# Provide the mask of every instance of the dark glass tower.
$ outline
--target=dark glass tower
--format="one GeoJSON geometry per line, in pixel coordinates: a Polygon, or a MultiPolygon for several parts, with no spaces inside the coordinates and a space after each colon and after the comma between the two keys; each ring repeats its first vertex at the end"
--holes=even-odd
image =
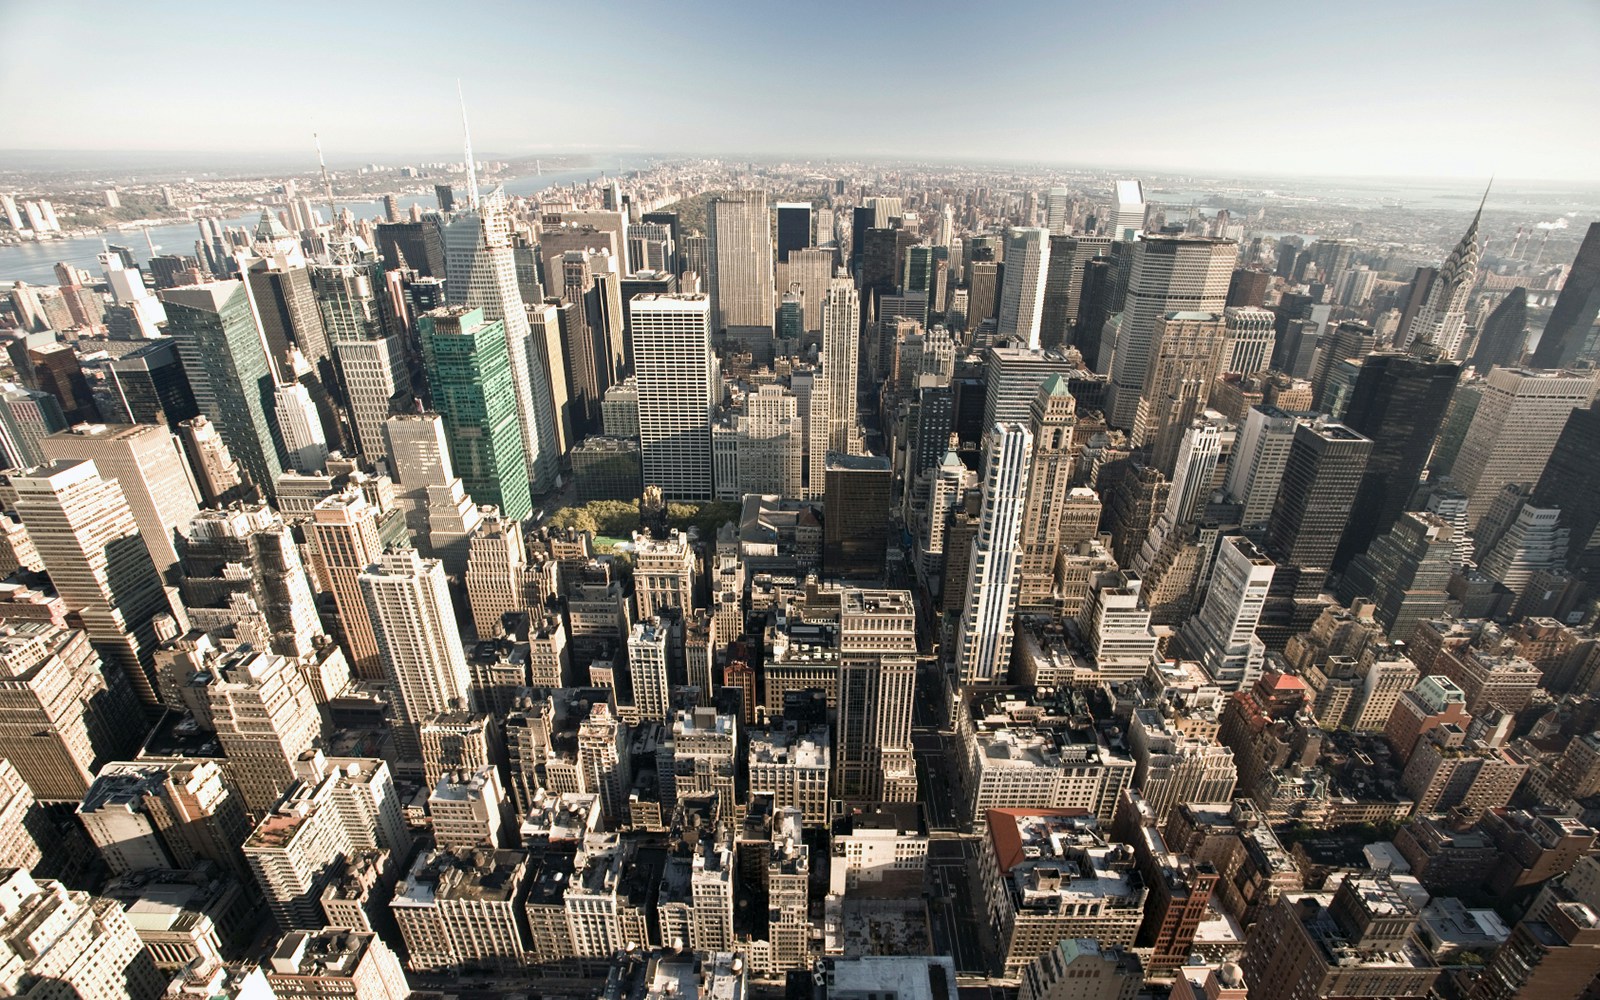
{"type": "Polygon", "coordinates": [[[1560,507],[1562,525],[1571,530],[1567,564],[1570,569],[1586,571],[1591,574],[1600,573],[1600,543],[1595,538],[1600,525],[1600,401],[1585,409],[1572,410],[1532,495],[1532,503],[1537,507],[1560,507]]]}
{"type": "Polygon", "coordinates": [[[1283,591],[1293,587],[1293,597],[1304,599],[1318,595],[1330,570],[1341,537],[1349,522],[1374,442],[1344,424],[1318,420],[1316,424],[1300,424],[1295,431],[1278,496],[1266,530],[1266,552],[1279,563],[1279,574],[1273,580],[1277,591],[1279,575],[1284,578],[1283,591]]]}
{"type": "Polygon", "coordinates": [[[169,339],[153,340],[108,365],[112,384],[130,423],[165,424],[176,433],[179,422],[191,419],[199,413],[194,395],[178,354],[175,342],[169,339]]]}
{"type": "Polygon", "coordinates": [[[781,263],[787,262],[791,250],[804,249],[811,246],[812,212],[811,203],[780,203],[776,205],[777,223],[777,236],[776,251],[777,261],[781,263]]]}
{"type": "Polygon", "coordinates": [[[886,527],[891,506],[891,467],[888,459],[869,455],[847,455],[832,451],[827,455],[825,470],[823,566],[827,576],[857,579],[881,579],[884,574],[888,541],[886,527]]]}
{"type": "Polygon", "coordinates": [[[1486,320],[1469,363],[1480,373],[1487,373],[1491,367],[1510,367],[1520,363],[1527,339],[1527,297],[1525,288],[1517,286],[1503,299],[1486,320]]]}
{"type": "Polygon", "coordinates": [[[1600,221],[1590,225],[1531,360],[1531,366],[1537,368],[1558,368],[1570,366],[1580,355],[1600,312],[1600,221]]]}
{"type": "Polygon", "coordinates": [[[1344,424],[1373,441],[1349,526],[1341,539],[1333,566],[1341,571],[1355,555],[1365,551],[1374,538],[1388,531],[1403,511],[1424,468],[1463,368],[1459,362],[1436,356],[1422,356],[1406,352],[1385,351],[1369,355],[1363,363],[1344,416],[1344,424]]]}

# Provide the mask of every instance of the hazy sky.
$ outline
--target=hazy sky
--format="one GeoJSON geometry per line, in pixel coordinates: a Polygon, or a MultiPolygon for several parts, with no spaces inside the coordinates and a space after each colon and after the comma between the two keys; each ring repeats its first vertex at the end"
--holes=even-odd
{"type": "Polygon", "coordinates": [[[463,80],[480,156],[586,150],[966,158],[1229,172],[1600,179],[1600,0],[1169,2],[943,2],[635,2],[423,3],[334,1],[258,3],[0,0],[2,147],[15,149],[156,150],[280,153],[307,151],[314,130],[337,160],[449,153],[460,148],[454,80],[463,80]]]}

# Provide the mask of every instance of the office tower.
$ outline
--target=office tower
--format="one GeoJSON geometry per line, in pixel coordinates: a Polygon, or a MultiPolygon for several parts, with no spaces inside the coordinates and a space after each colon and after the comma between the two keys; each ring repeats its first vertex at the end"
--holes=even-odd
{"type": "MultiPolygon", "coordinates": [[[[515,257],[510,238],[511,221],[503,192],[497,191],[480,200],[474,182],[469,211],[455,215],[445,229],[446,258],[448,278],[446,288],[451,304],[482,312],[477,322],[500,323],[511,387],[510,396],[531,490],[540,494],[554,487],[560,464],[549,388],[557,374],[546,370],[541,356],[530,350],[530,324],[517,285],[515,257]]],[[[471,476],[463,476],[479,503],[499,503],[508,516],[524,517],[529,512],[478,494],[471,486],[471,476]]],[[[466,464],[458,458],[456,463],[466,472],[466,464]]],[[[444,411],[435,397],[435,407],[444,411]]]]}
{"type": "Polygon", "coordinates": [[[476,633],[481,640],[500,636],[504,632],[503,619],[506,614],[522,610],[527,606],[523,585],[527,556],[520,523],[490,515],[471,538],[464,583],[476,633]]]}
{"type": "Polygon", "coordinates": [[[74,802],[81,799],[98,769],[106,762],[134,752],[142,737],[142,726],[128,724],[141,716],[127,681],[114,672],[106,672],[86,633],[48,622],[14,618],[7,623],[9,633],[0,637],[0,692],[5,696],[0,711],[0,756],[10,760],[39,802],[74,802]]]}
{"type": "MultiPolygon", "coordinates": [[[[264,256],[249,260],[243,270],[246,288],[273,366],[283,365],[291,350],[295,347],[316,365],[329,361],[331,354],[319,310],[312,292],[310,275],[298,246],[289,254],[267,249],[264,256]]],[[[258,243],[257,252],[263,252],[258,243]]]]}
{"type": "Polygon", "coordinates": [[[877,580],[884,576],[887,549],[884,529],[892,504],[892,467],[887,458],[868,455],[847,455],[830,450],[826,457],[824,503],[822,566],[828,577],[877,580]]]}
{"type": "Polygon", "coordinates": [[[408,531],[426,555],[446,560],[446,569],[455,576],[464,570],[469,539],[483,519],[483,513],[454,472],[447,443],[444,419],[437,412],[392,416],[384,424],[391,464],[400,478],[395,497],[405,514],[408,531]]]}
{"type": "Polygon", "coordinates": [[[1373,441],[1341,424],[1319,419],[1312,423],[1297,424],[1285,468],[1281,487],[1266,528],[1266,550],[1280,565],[1279,575],[1294,581],[1295,596],[1309,599],[1320,592],[1330,570],[1338,542],[1349,521],[1373,441]]]}
{"type": "Polygon", "coordinates": [[[972,546],[955,664],[962,684],[999,682],[1008,674],[1012,629],[1018,594],[1018,548],[1029,484],[1033,436],[1023,424],[996,423],[988,435],[983,470],[984,475],[979,533],[972,546]]]}
{"type": "Polygon", "coordinates": [[[378,511],[358,489],[351,488],[317,503],[306,529],[310,544],[311,562],[321,586],[332,592],[352,673],[358,678],[375,679],[385,676],[372,621],[359,582],[360,575],[380,558],[384,548],[378,530],[378,511]]]}
{"type": "Polygon", "coordinates": [[[1070,388],[1072,377],[1082,374],[1071,356],[1050,351],[1040,351],[1009,347],[990,347],[984,353],[982,425],[987,426],[1002,422],[1026,422],[1040,387],[1053,375],[1060,375],[1067,379],[1070,388]]]}
{"type": "Polygon", "coordinates": [[[909,590],[860,590],[847,587],[840,596],[839,711],[835,752],[835,796],[856,801],[914,801],[917,791],[910,736],[916,668],[916,612],[909,590]]]}
{"type": "Polygon", "coordinates": [[[1360,492],[1333,567],[1340,571],[1377,536],[1389,530],[1406,506],[1424,469],[1458,381],[1462,364],[1439,355],[1384,351],[1365,357],[1344,415],[1344,424],[1374,441],[1360,492]]]}
{"type": "Polygon", "coordinates": [[[1234,270],[1230,283],[1227,300],[1227,308],[1242,307],[1259,308],[1263,306],[1274,276],[1269,272],[1244,268],[1234,270]]]}
{"type": "Polygon", "coordinates": [[[737,493],[739,497],[752,493],[797,498],[802,495],[805,435],[796,397],[790,390],[778,385],[763,385],[745,397],[745,414],[737,418],[737,493]]]}
{"type": "Polygon", "coordinates": [[[248,296],[241,281],[226,281],[163,290],[162,297],[169,317],[168,334],[174,339],[201,415],[214,424],[222,440],[256,486],[271,496],[282,467],[272,421],[273,365],[255,321],[248,296]]]}
{"type": "Polygon", "coordinates": [[[282,930],[320,928],[326,919],[319,901],[325,889],[358,847],[352,840],[352,823],[348,822],[334,797],[338,776],[317,779],[310,776],[296,783],[257,825],[240,847],[261,889],[277,927],[282,930]]]}
{"type": "Polygon", "coordinates": [[[1341,603],[1351,607],[1359,597],[1372,600],[1374,614],[1391,640],[1409,643],[1419,623],[1444,616],[1449,601],[1446,592],[1454,567],[1455,545],[1452,526],[1436,515],[1424,512],[1403,512],[1383,535],[1378,536],[1348,564],[1336,592],[1341,603]]]}
{"type": "Polygon", "coordinates": [[[1465,347],[1467,303],[1476,280],[1480,250],[1477,239],[1483,205],[1479,208],[1463,237],[1445,261],[1409,323],[1403,324],[1397,337],[1397,346],[1404,348],[1419,342],[1433,344],[1445,359],[1461,358],[1465,347]]]}
{"type": "Polygon", "coordinates": [[[205,707],[205,720],[218,737],[245,809],[257,818],[266,815],[296,780],[296,761],[322,739],[322,721],[310,690],[296,663],[278,655],[243,648],[209,660],[190,682],[205,707]]]}
{"type": "Polygon", "coordinates": [[[704,294],[640,295],[629,303],[634,330],[639,432],[645,486],[658,486],[667,499],[706,500],[714,495],[710,419],[712,406],[718,392],[710,340],[710,301],[704,294]]]}
{"type": "Polygon", "coordinates": [[[1520,364],[1526,349],[1528,310],[1526,288],[1517,285],[1502,299],[1484,322],[1469,362],[1479,373],[1487,373],[1492,367],[1510,367],[1520,364]]]}
{"type": "Polygon", "coordinates": [[[1570,532],[1561,523],[1561,511],[1524,502],[1517,511],[1515,517],[1487,550],[1480,546],[1479,572],[1498,582],[1518,598],[1510,609],[1513,614],[1523,614],[1530,586],[1540,574],[1558,569],[1564,565],[1570,545],[1570,532]]]}
{"type": "Polygon", "coordinates": [[[1505,484],[1537,482],[1572,411],[1589,405],[1596,395],[1597,379],[1594,373],[1513,368],[1492,370],[1481,386],[1481,397],[1449,473],[1456,487],[1468,496],[1468,523],[1474,527],[1505,484]]]}
{"type": "Polygon", "coordinates": [[[1146,206],[1141,183],[1136,180],[1119,180],[1114,183],[1112,201],[1101,232],[1115,240],[1129,242],[1141,239],[1146,217],[1146,206]]]}
{"type": "Polygon", "coordinates": [[[1591,223],[1539,340],[1530,362],[1532,367],[1553,368],[1570,366],[1581,358],[1592,336],[1593,327],[1600,312],[1600,223],[1591,223]]]}
{"type": "Polygon", "coordinates": [[[275,410],[280,437],[287,459],[286,464],[295,471],[305,474],[315,474],[323,471],[330,450],[315,404],[306,386],[298,382],[278,386],[275,395],[275,410]]]}
{"type": "Polygon", "coordinates": [[[0,876],[0,991],[15,997],[94,997],[156,1000],[164,995],[168,977],[158,971],[152,956],[119,903],[67,888],[53,880],[35,879],[26,869],[11,869],[0,876]]]}
{"type": "Polygon", "coordinates": [[[120,358],[114,359],[106,366],[108,376],[127,422],[165,425],[174,431],[180,422],[193,418],[199,413],[189,379],[183,369],[175,342],[169,338],[162,338],[143,345],[120,358]]]}
{"type": "Polygon", "coordinates": [[[1255,633],[1276,567],[1253,543],[1240,536],[1226,536],[1221,540],[1212,567],[1211,582],[1198,612],[1186,622],[1181,633],[1188,653],[1198,659],[1212,680],[1227,690],[1244,690],[1254,685],[1265,665],[1266,647],[1255,633]]]}
{"type": "Polygon", "coordinates": [[[1000,265],[993,260],[973,260],[968,287],[968,300],[965,325],[966,329],[975,331],[997,315],[1000,286],[1000,265]]]}
{"type": "Polygon", "coordinates": [[[1019,542],[1020,547],[1018,605],[1026,610],[1049,607],[1054,594],[1057,561],[1062,547],[1063,517],[1073,474],[1075,450],[1076,403],[1062,375],[1052,374],[1044,381],[1033,403],[1029,426],[1032,437],[1032,455],[1019,542]]]}
{"type": "Polygon", "coordinates": [[[399,959],[376,933],[346,926],[329,926],[319,931],[295,930],[284,936],[263,964],[265,985],[278,1000],[316,1000],[330,996],[342,996],[366,1000],[405,1000],[410,994],[410,987],[399,959]]]}
{"type": "Polygon", "coordinates": [[[66,429],[68,425],[58,400],[51,394],[10,383],[0,383],[0,444],[8,468],[27,468],[45,461],[39,442],[46,436],[66,429]]]}
{"type": "Polygon", "coordinates": [[[358,579],[393,700],[397,753],[406,765],[421,766],[420,725],[440,712],[469,706],[470,679],[443,565],[438,560],[425,560],[412,550],[394,550],[382,556],[358,579]]]}
{"type": "Polygon", "coordinates": [[[1070,231],[1072,222],[1071,216],[1072,202],[1068,188],[1050,188],[1047,195],[1046,214],[1046,228],[1051,235],[1065,235],[1070,231]]]}
{"type": "Polygon", "coordinates": [[[634,581],[637,609],[640,618],[654,617],[672,609],[686,615],[694,609],[694,590],[696,567],[695,551],[687,535],[675,529],[666,539],[653,539],[641,533],[635,533],[635,562],[634,581]]]}
{"type": "Polygon", "coordinates": [[[1152,463],[1164,471],[1170,471],[1180,436],[1202,409],[1213,382],[1221,370],[1225,340],[1224,317],[1218,313],[1184,311],[1159,316],[1153,327],[1149,361],[1135,419],[1134,441],[1152,448],[1152,463]]]}
{"type": "Polygon", "coordinates": [[[1237,254],[1236,242],[1207,238],[1159,236],[1141,240],[1134,245],[1126,295],[1113,351],[1107,418],[1112,426],[1132,429],[1136,423],[1139,399],[1148,374],[1158,319],[1173,312],[1207,312],[1222,315],[1229,280],[1237,254]]]}
{"type": "Polygon", "coordinates": [[[670,688],[668,659],[669,629],[668,620],[653,615],[634,624],[629,632],[626,645],[628,672],[632,688],[632,709],[637,719],[667,722],[670,709],[670,688]]]}
{"type": "Polygon", "coordinates": [[[1529,501],[1535,506],[1559,508],[1561,523],[1571,532],[1565,565],[1573,571],[1594,566],[1596,561],[1595,550],[1600,544],[1600,463],[1594,460],[1600,453],[1600,403],[1592,403],[1589,407],[1574,409],[1568,417],[1529,501]]]}
{"type": "Polygon", "coordinates": [[[463,484],[477,503],[498,506],[504,516],[519,520],[532,513],[524,438],[519,429],[517,390],[502,322],[485,320],[483,309],[454,307],[431,311],[417,319],[434,406],[443,418],[450,443],[453,468],[459,468],[463,484]]]}
{"type": "Polygon", "coordinates": [[[823,308],[834,274],[834,251],[822,249],[790,250],[785,268],[786,280],[783,287],[791,289],[798,287],[801,303],[803,327],[808,334],[823,330],[823,308]]]}
{"type": "Polygon", "coordinates": [[[64,417],[69,425],[100,419],[87,379],[83,372],[77,353],[67,344],[58,342],[30,348],[28,354],[32,370],[32,380],[39,390],[50,393],[59,401],[64,417]]]}
{"type": "Polygon", "coordinates": [[[444,279],[446,272],[445,254],[439,216],[429,216],[411,221],[381,223],[375,227],[376,245],[379,256],[389,270],[408,268],[423,277],[444,279]]]}
{"type": "Polygon", "coordinates": [[[265,505],[238,504],[226,510],[199,510],[184,529],[188,541],[183,558],[182,593],[189,608],[238,608],[235,595],[243,595],[259,618],[273,652],[293,658],[310,656],[323,633],[311,585],[294,534],[281,515],[265,505]]]}
{"type": "Polygon", "coordinates": [[[814,406],[813,412],[817,418],[812,430],[814,436],[822,433],[823,444],[813,446],[813,454],[819,449],[853,455],[861,450],[857,416],[857,383],[858,377],[860,297],[848,279],[836,278],[830,284],[823,306],[822,378],[824,390],[820,407],[814,406]]]}
{"type": "Polygon", "coordinates": [[[359,452],[372,463],[381,463],[387,455],[382,423],[389,414],[410,409],[411,389],[404,335],[388,328],[390,308],[383,300],[383,270],[377,259],[327,260],[310,266],[312,289],[338,370],[359,452]]]}
{"type": "MultiPolygon", "coordinates": [[[[1372,327],[1364,323],[1348,320],[1339,323],[1332,332],[1321,336],[1317,344],[1316,352],[1308,378],[1312,382],[1315,406],[1322,412],[1329,412],[1332,408],[1329,398],[1331,388],[1328,384],[1330,373],[1336,369],[1340,362],[1353,361],[1357,364],[1375,349],[1377,339],[1372,327]]],[[[1432,356],[1436,356],[1436,352],[1423,349],[1432,356]]]]}
{"type": "Polygon", "coordinates": [[[1000,291],[997,335],[1035,350],[1040,347],[1040,329],[1049,264],[1049,231],[1036,228],[1019,228],[1011,231],[1006,243],[1004,281],[1000,291]]]}
{"type": "Polygon", "coordinates": [[[1275,331],[1275,316],[1271,311],[1257,306],[1230,306],[1225,309],[1226,341],[1223,352],[1222,371],[1248,374],[1267,370],[1273,351],[1275,331]]]}
{"type": "Polygon", "coordinates": [[[181,539],[198,510],[196,491],[174,437],[163,427],[147,425],[83,425],[50,436],[39,442],[45,461],[92,461],[102,476],[117,482],[158,572],[169,585],[178,583],[181,539]]]}
{"type": "Polygon", "coordinates": [[[779,203],[775,205],[777,220],[777,262],[788,263],[792,251],[803,249],[816,245],[812,240],[812,206],[809,202],[795,203],[779,203]]]}
{"type": "Polygon", "coordinates": [[[102,659],[125,674],[143,702],[153,707],[157,702],[153,668],[154,649],[159,641],[157,618],[171,622],[172,609],[128,503],[116,482],[102,479],[93,461],[56,461],[12,477],[17,511],[59,595],[77,612],[102,659]]]}
{"type": "Polygon", "coordinates": [[[218,759],[186,760],[113,762],[102,768],[77,809],[78,818],[112,873],[120,875],[155,868],[188,868],[205,859],[245,881],[250,876],[237,850],[251,829],[240,800],[218,759]]]}
{"type": "Polygon", "coordinates": [[[767,198],[764,191],[737,191],[715,196],[707,205],[707,224],[710,240],[710,272],[707,276],[712,310],[711,325],[714,330],[727,330],[739,327],[771,328],[774,316],[773,253],[767,198]]]}
{"type": "Polygon", "coordinates": [[[1048,266],[1045,279],[1040,328],[1040,346],[1057,350],[1066,345],[1076,316],[1075,309],[1081,282],[1083,260],[1077,259],[1080,250],[1087,251],[1075,238],[1052,230],[1049,240],[1048,266]],[[1079,289],[1072,288],[1074,280],[1078,283],[1079,289]]]}

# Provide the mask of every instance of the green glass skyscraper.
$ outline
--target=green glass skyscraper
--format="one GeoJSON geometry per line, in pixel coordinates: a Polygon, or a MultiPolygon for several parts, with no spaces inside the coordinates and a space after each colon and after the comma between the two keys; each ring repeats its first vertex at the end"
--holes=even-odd
{"type": "Polygon", "coordinates": [[[500,321],[485,321],[483,309],[453,306],[432,310],[418,319],[425,368],[435,410],[444,418],[454,468],[476,503],[498,505],[503,518],[525,520],[533,509],[514,384],[504,327],[500,321]]]}

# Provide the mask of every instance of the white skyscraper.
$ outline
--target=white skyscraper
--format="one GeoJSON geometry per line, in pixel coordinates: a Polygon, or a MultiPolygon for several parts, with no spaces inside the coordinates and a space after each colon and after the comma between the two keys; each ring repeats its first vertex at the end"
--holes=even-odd
{"type": "Polygon", "coordinates": [[[0,882],[0,993],[15,997],[127,998],[131,1000],[155,1000],[163,995],[167,977],[158,971],[151,955],[119,904],[70,889],[52,880],[34,880],[26,869],[7,871],[0,882]]]}
{"type": "Polygon", "coordinates": [[[59,595],[81,616],[86,632],[104,660],[125,672],[142,702],[153,707],[158,701],[154,680],[153,655],[159,640],[155,617],[172,615],[171,605],[126,499],[116,482],[102,479],[93,461],[57,461],[11,477],[17,510],[59,595]]]}
{"type": "Polygon", "coordinates": [[[1254,306],[1226,307],[1226,340],[1223,356],[1223,371],[1247,374],[1268,370],[1275,342],[1275,315],[1272,311],[1254,306]]]}
{"type": "MultiPolygon", "coordinates": [[[[1048,191],[1047,208],[1047,229],[1051,235],[1067,235],[1071,230],[1071,198],[1067,188],[1053,188],[1048,191]]],[[[946,214],[950,210],[946,207],[946,214]]]]}
{"type": "Polygon", "coordinates": [[[798,411],[798,400],[792,392],[779,385],[763,385],[746,397],[746,413],[738,420],[738,496],[748,493],[774,494],[794,498],[801,496],[804,434],[798,411]]]}
{"type": "Polygon", "coordinates": [[[1114,240],[1131,241],[1138,239],[1143,232],[1147,208],[1142,189],[1142,184],[1137,180],[1119,180],[1114,183],[1113,198],[1102,231],[1114,240]]]}
{"type": "MultiPolygon", "coordinates": [[[[813,396],[813,437],[821,427],[827,444],[821,450],[852,454],[860,453],[857,413],[860,304],[859,294],[850,279],[834,278],[823,303],[822,384],[821,403],[813,396]]],[[[814,464],[812,470],[813,482],[820,481],[822,470],[814,464]]]]}
{"type": "Polygon", "coordinates": [[[1026,500],[1033,440],[1028,428],[1020,423],[998,423],[990,430],[986,444],[982,504],[978,534],[972,546],[956,661],[962,684],[998,682],[1006,676],[1010,660],[1013,617],[1018,597],[1020,536],[1026,500]]]}
{"type": "Polygon", "coordinates": [[[1228,691],[1247,689],[1255,683],[1264,667],[1266,648],[1255,632],[1275,571],[1275,564],[1242,535],[1222,538],[1213,565],[1210,583],[1200,610],[1183,625],[1183,639],[1190,655],[1198,658],[1214,681],[1228,691]]]}
{"type": "Polygon", "coordinates": [[[629,636],[627,648],[628,668],[633,690],[633,710],[641,720],[667,721],[670,704],[670,689],[668,677],[668,626],[660,617],[650,617],[634,625],[629,636]]]}
{"type": "Polygon", "coordinates": [[[1483,204],[1479,208],[1466,232],[1443,264],[1428,289],[1425,298],[1409,323],[1400,332],[1397,345],[1403,348],[1417,342],[1427,342],[1437,347],[1446,358],[1459,358],[1466,341],[1467,305],[1476,277],[1481,249],[1477,240],[1483,204]]]}
{"type": "Polygon", "coordinates": [[[771,327],[774,321],[773,250],[767,198],[765,191],[740,191],[723,194],[712,199],[706,208],[711,253],[709,282],[714,328],[719,330],[740,327],[771,327]]]}
{"type": "Polygon", "coordinates": [[[457,626],[443,564],[436,560],[425,560],[412,549],[398,549],[387,553],[358,578],[393,698],[397,747],[403,766],[421,767],[420,726],[437,713],[469,706],[470,675],[457,626]]]}
{"type": "Polygon", "coordinates": [[[999,337],[1024,342],[1029,349],[1038,349],[1040,345],[1040,328],[1049,260],[1049,230],[1041,228],[1018,228],[1012,230],[1007,242],[1004,261],[1004,281],[1001,289],[997,333],[999,337]]]}
{"type": "Polygon", "coordinates": [[[1505,484],[1537,482],[1573,409],[1587,406],[1595,396],[1600,379],[1594,372],[1497,368],[1490,371],[1481,388],[1482,397],[1450,473],[1456,487],[1468,496],[1468,524],[1475,527],[1505,484]]]}
{"type": "Polygon", "coordinates": [[[1284,411],[1274,406],[1256,406],[1247,411],[1228,468],[1225,489],[1233,500],[1244,505],[1240,523],[1246,527],[1265,524],[1270,515],[1280,487],[1294,437],[1295,428],[1304,418],[1284,411]]]}
{"type": "Polygon", "coordinates": [[[713,497],[713,463],[710,420],[715,394],[715,364],[710,345],[710,301],[703,294],[640,294],[629,303],[633,332],[635,371],[638,393],[639,429],[644,484],[659,486],[668,499],[697,500],[713,497]]]}
{"type": "Polygon", "coordinates": [[[276,413],[280,439],[288,459],[287,464],[296,471],[307,474],[323,472],[329,452],[326,438],[315,403],[306,387],[298,382],[278,386],[276,393],[276,413]]]}
{"type": "Polygon", "coordinates": [[[1135,243],[1123,313],[1113,348],[1107,417],[1111,426],[1133,429],[1148,369],[1157,321],[1172,312],[1198,311],[1222,314],[1238,248],[1235,242],[1211,238],[1152,236],[1135,243]]]}

